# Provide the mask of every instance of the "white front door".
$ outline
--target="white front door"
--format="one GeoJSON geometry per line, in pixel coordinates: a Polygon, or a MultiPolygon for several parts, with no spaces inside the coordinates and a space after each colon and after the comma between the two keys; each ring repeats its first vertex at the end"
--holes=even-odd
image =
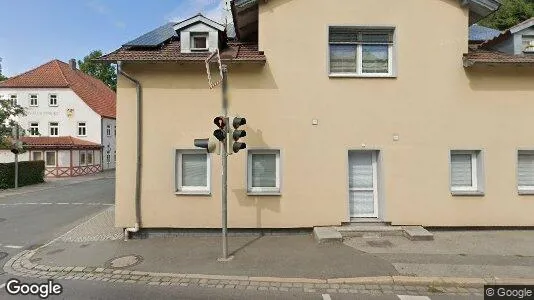
{"type": "Polygon", "coordinates": [[[377,155],[376,151],[349,151],[349,198],[350,218],[357,218],[366,217],[377,218],[378,216],[377,177],[377,155]]]}

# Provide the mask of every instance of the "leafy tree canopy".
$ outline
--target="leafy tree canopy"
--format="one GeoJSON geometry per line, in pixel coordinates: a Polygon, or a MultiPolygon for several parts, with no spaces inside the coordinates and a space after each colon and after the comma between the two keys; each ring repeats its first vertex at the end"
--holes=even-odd
{"type": "Polygon", "coordinates": [[[502,31],[520,23],[534,16],[534,0],[500,0],[502,4],[501,8],[496,12],[479,22],[480,25],[497,29],[502,31]]]}
{"type": "MultiPolygon", "coordinates": [[[[0,147],[5,146],[3,147],[9,146],[8,143],[13,133],[13,128],[18,124],[16,120],[18,116],[25,116],[25,111],[21,106],[17,105],[13,105],[10,100],[0,100],[0,147]]],[[[22,129],[19,132],[21,136],[25,133],[22,129]]]]}
{"type": "Polygon", "coordinates": [[[108,64],[98,63],[93,61],[93,59],[97,59],[103,55],[102,51],[98,50],[94,50],[88,55],[83,58],[83,60],[78,60],[78,64],[81,71],[102,81],[112,89],[115,91],[116,89],[116,82],[117,78],[116,71],[114,66],[108,64]]]}

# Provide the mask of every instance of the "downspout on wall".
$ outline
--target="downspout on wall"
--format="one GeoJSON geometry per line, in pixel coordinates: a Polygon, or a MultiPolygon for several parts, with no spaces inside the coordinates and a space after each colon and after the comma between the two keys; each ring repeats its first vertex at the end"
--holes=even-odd
{"type": "Polygon", "coordinates": [[[117,65],[118,73],[126,78],[132,82],[136,85],[136,107],[137,117],[136,134],[137,138],[136,149],[137,155],[136,168],[135,191],[134,201],[135,211],[135,223],[133,227],[129,227],[124,229],[124,240],[127,241],[129,237],[129,233],[134,233],[139,231],[141,222],[140,205],[141,178],[142,160],[142,90],[140,82],[122,70],[122,62],[118,60],[117,65]]]}

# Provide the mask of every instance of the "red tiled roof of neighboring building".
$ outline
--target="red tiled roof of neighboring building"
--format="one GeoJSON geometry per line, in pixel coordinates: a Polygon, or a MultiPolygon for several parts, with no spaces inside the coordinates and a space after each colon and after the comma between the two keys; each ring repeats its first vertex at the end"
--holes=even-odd
{"type": "Polygon", "coordinates": [[[530,65],[534,66],[534,55],[516,55],[493,51],[485,50],[478,49],[464,54],[463,59],[465,67],[470,67],[476,64],[508,65],[530,65]]]}
{"type": "Polygon", "coordinates": [[[93,110],[101,116],[111,118],[115,118],[116,114],[116,94],[105,84],[101,81],[84,73],[79,70],[74,70],[66,63],[57,60],[53,60],[36,68],[19,75],[0,82],[0,88],[70,88],[93,110]]]}
{"type": "Polygon", "coordinates": [[[76,138],[69,136],[47,137],[31,137],[25,136],[20,139],[25,145],[29,149],[99,149],[103,147],[100,144],[76,138]]]}
{"type": "MultiPolygon", "coordinates": [[[[123,47],[100,58],[97,60],[110,62],[119,61],[178,61],[203,62],[208,57],[209,53],[181,53],[180,40],[173,40],[157,48],[145,48],[123,47]]],[[[223,61],[230,62],[249,62],[264,63],[266,59],[263,51],[258,51],[258,45],[256,44],[237,42],[229,42],[227,47],[222,50],[220,54],[223,61]]]]}

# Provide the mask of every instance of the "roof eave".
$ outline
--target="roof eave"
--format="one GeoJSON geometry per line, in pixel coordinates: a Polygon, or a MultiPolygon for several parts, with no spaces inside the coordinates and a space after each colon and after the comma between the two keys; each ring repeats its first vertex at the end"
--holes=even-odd
{"type": "Polygon", "coordinates": [[[462,6],[470,8],[469,9],[472,17],[470,19],[470,25],[475,23],[480,20],[486,17],[496,11],[500,8],[501,4],[499,0],[460,0],[462,6]]]}

